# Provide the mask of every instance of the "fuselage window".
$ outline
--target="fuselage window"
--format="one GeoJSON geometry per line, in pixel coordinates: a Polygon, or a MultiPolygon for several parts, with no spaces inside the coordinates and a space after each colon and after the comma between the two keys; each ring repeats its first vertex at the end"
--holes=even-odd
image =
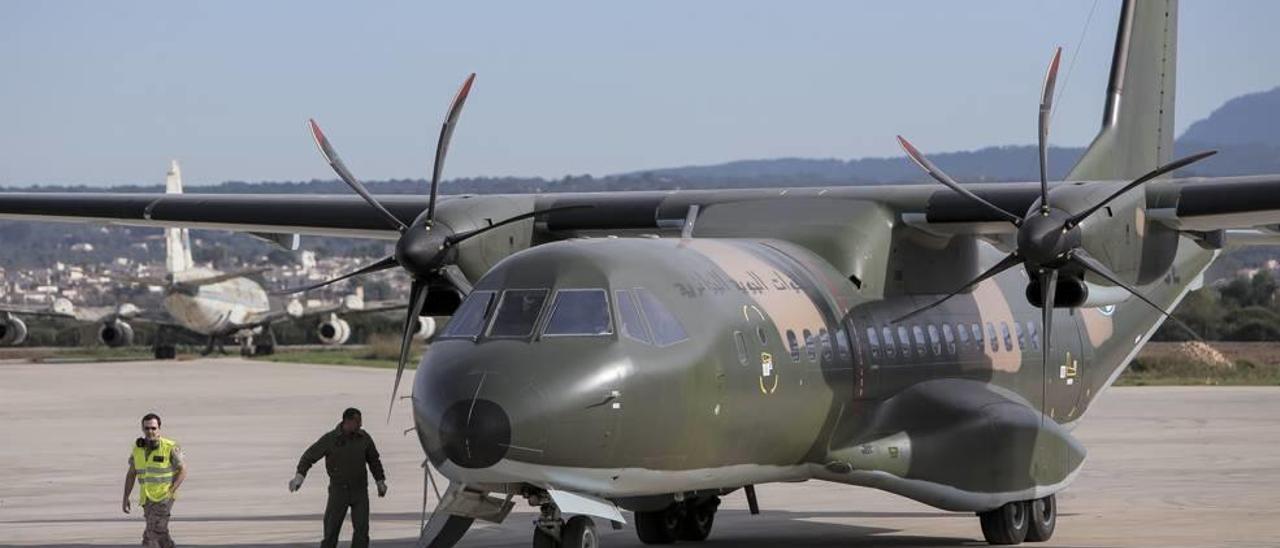
{"type": "Polygon", "coordinates": [[[543,336],[600,336],[612,334],[611,315],[609,310],[608,295],[603,289],[561,289],[556,292],[553,302],[549,319],[543,331],[543,336]]]}
{"type": "Polygon", "coordinates": [[[943,336],[946,344],[947,354],[956,355],[956,340],[950,324],[944,324],[942,327],[943,336]]]}
{"type": "Polygon", "coordinates": [[[984,352],[984,336],[982,328],[980,324],[974,323],[970,325],[977,352],[984,352]]]}
{"type": "Polygon", "coordinates": [[[892,359],[895,355],[895,344],[892,330],[887,326],[882,328],[883,339],[885,356],[892,359]]]}
{"type": "Polygon", "coordinates": [[[455,313],[445,329],[441,334],[441,338],[471,338],[478,337],[481,333],[491,310],[495,295],[495,291],[475,291],[468,296],[455,313]]]}
{"type": "Polygon", "coordinates": [[[924,337],[924,330],[918,325],[912,326],[912,331],[914,335],[915,343],[915,349],[918,356],[923,357],[927,354],[927,344],[924,337]]]}
{"type": "Polygon", "coordinates": [[[797,337],[793,330],[788,329],[785,334],[786,335],[789,352],[793,362],[799,362],[801,358],[801,353],[797,337]]]}
{"type": "Polygon", "coordinates": [[[627,290],[616,290],[615,294],[620,334],[631,339],[648,344],[652,344],[652,339],[637,305],[631,292],[627,290]]]}
{"type": "Polygon", "coordinates": [[[1039,334],[1033,321],[1027,321],[1026,325],[1029,339],[1033,349],[1040,349],[1040,345],[1039,334]]]}
{"type": "Polygon", "coordinates": [[[744,336],[741,331],[735,331],[734,336],[735,344],[739,361],[744,366],[748,365],[748,355],[744,336]]]}
{"type": "Polygon", "coordinates": [[[872,359],[878,360],[880,356],[880,343],[876,328],[872,327],[868,327],[866,330],[870,352],[872,359]]]}
{"type": "Polygon", "coordinates": [[[651,329],[656,344],[663,347],[675,344],[688,339],[687,333],[674,314],[668,309],[649,290],[637,287],[634,291],[640,302],[641,307],[651,329]]]}
{"type": "Polygon", "coordinates": [[[540,312],[546,300],[548,289],[519,289],[504,291],[499,301],[493,323],[489,331],[489,336],[499,338],[523,338],[531,335],[540,312]]]}
{"type": "Polygon", "coordinates": [[[851,334],[856,335],[856,332],[849,333],[843,328],[836,330],[836,345],[839,356],[842,360],[848,360],[851,355],[851,346],[848,337],[851,334]]]}
{"type": "Polygon", "coordinates": [[[829,361],[833,358],[833,353],[831,339],[829,331],[824,328],[820,328],[819,331],[818,337],[821,347],[821,356],[823,360],[829,361]]]}
{"type": "Polygon", "coordinates": [[[964,324],[957,324],[956,328],[960,343],[962,348],[968,348],[969,342],[968,330],[964,324]]]}
{"type": "Polygon", "coordinates": [[[998,352],[1000,347],[996,329],[991,322],[986,322],[987,332],[987,337],[990,343],[990,347],[993,352],[998,352]]]}
{"type": "Polygon", "coordinates": [[[1013,351],[1013,341],[1011,333],[1007,323],[1001,321],[1001,329],[1004,341],[1004,344],[1006,351],[1013,351]]]}
{"type": "Polygon", "coordinates": [[[911,343],[907,327],[903,326],[898,327],[899,346],[903,358],[910,358],[911,354],[911,343]]]}
{"type": "Polygon", "coordinates": [[[941,356],[942,352],[942,348],[937,327],[930,323],[927,328],[930,343],[932,351],[935,356],[941,356]]]}
{"type": "Polygon", "coordinates": [[[1016,333],[1017,337],[1017,341],[1018,347],[1020,351],[1026,349],[1026,336],[1021,325],[1014,321],[1014,326],[1016,333]]]}
{"type": "Polygon", "coordinates": [[[805,351],[809,361],[817,361],[816,340],[812,332],[808,329],[804,329],[802,332],[804,337],[805,351]]]}

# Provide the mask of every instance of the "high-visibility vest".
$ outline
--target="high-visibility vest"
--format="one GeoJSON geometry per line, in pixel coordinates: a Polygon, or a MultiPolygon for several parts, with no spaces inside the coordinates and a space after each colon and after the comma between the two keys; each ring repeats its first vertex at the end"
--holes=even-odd
{"type": "Polygon", "coordinates": [[[164,438],[159,438],[159,445],[156,449],[148,451],[143,447],[135,447],[133,451],[133,465],[140,488],[140,504],[146,504],[150,502],[161,502],[167,500],[170,495],[170,488],[177,471],[172,461],[173,448],[177,445],[174,441],[164,438]]]}

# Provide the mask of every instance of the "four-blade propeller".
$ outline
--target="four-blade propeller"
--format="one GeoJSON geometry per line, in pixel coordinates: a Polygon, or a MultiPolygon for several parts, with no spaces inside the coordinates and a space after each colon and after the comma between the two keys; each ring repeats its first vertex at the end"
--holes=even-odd
{"type": "Polygon", "coordinates": [[[1047,179],[1047,138],[1054,91],[1062,48],[1058,48],[1051,62],[1042,87],[1038,123],[1038,146],[1040,185],[1040,200],[1025,215],[1020,216],[999,207],[969,191],[941,170],[903,137],[898,137],[899,143],[909,157],[932,177],[975,204],[1012,223],[1017,229],[1016,248],[994,266],[952,292],[930,304],[896,319],[893,323],[901,322],[940,305],[955,296],[973,288],[982,282],[1018,265],[1025,264],[1029,272],[1038,276],[1043,317],[1043,364],[1047,373],[1052,337],[1052,321],[1056,290],[1061,270],[1068,269],[1073,272],[1089,272],[1129,292],[1167,317],[1173,318],[1170,313],[1146,297],[1086,251],[1081,245],[1080,224],[1088,217],[1127,192],[1149,181],[1213,155],[1216,151],[1200,152],[1162,165],[1127,184],[1103,200],[1075,214],[1052,206],[1047,179]]]}
{"type": "Polygon", "coordinates": [[[314,119],[309,121],[310,130],[322,155],[341,179],[376,210],[400,235],[393,254],[348,273],[319,283],[277,291],[273,294],[290,294],[314,290],[343,280],[397,267],[407,272],[412,279],[397,369],[388,414],[388,421],[409,354],[416,320],[425,306],[431,285],[451,287],[463,297],[471,291],[471,284],[456,263],[458,244],[503,226],[551,212],[589,206],[572,206],[549,208],[518,215],[475,230],[455,232],[443,225],[437,226],[435,220],[438,190],[449,143],[475,78],[475,73],[468,76],[453,99],[441,128],[437,142],[427,208],[408,226],[375,198],[344,164],[314,119]]]}

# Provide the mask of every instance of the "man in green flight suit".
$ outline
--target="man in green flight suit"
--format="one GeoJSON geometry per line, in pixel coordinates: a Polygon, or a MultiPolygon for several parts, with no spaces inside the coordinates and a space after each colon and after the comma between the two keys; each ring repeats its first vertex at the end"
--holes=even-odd
{"type": "Polygon", "coordinates": [[[330,480],[327,504],[324,517],[324,537],[321,544],[322,548],[336,547],[341,526],[350,507],[353,530],[351,548],[365,548],[369,542],[369,504],[367,475],[371,473],[375,480],[379,497],[384,497],[387,491],[384,469],[374,442],[369,434],[362,429],[361,413],[358,409],[348,408],[343,413],[341,423],[333,430],[324,434],[304,452],[298,464],[295,477],[289,482],[289,489],[292,493],[300,488],[310,467],[323,457],[330,480]]]}

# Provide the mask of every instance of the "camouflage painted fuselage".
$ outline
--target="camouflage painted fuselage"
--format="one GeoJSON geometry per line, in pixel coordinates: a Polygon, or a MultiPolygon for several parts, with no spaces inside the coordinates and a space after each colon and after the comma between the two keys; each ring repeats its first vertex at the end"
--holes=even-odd
{"type": "MultiPolygon", "coordinates": [[[[528,249],[503,260],[476,284],[476,292],[516,289],[604,289],[610,294],[612,326],[609,335],[575,337],[443,338],[435,342],[418,370],[413,399],[418,432],[431,459],[453,481],[509,492],[524,484],[595,494],[625,503],[653,495],[816,478],[879,488],[952,510],[981,510],[1049,494],[1066,487],[1086,455],[1068,431],[1156,328],[1160,314],[1137,300],[1112,307],[1057,310],[1050,364],[1042,366],[1040,312],[1023,297],[1028,278],[1022,269],[1012,270],[925,314],[898,325],[890,321],[937,297],[929,294],[894,294],[894,278],[912,275],[889,273],[882,284],[848,279],[810,249],[779,239],[678,238],[573,239],[528,249]],[[624,335],[618,310],[619,291],[645,287],[669,308],[688,337],[665,347],[624,335]]],[[[1172,306],[1209,263],[1213,253],[1183,241],[1168,274],[1142,287],[1157,303],[1172,306]]],[[[969,238],[966,244],[983,263],[997,260],[992,246],[969,238]]],[[[970,274],[959,264],[947,277],[962,280],[970,274]]],[[[551,296],[539,314],[537,326],[546,325],[551,296]]]]}

